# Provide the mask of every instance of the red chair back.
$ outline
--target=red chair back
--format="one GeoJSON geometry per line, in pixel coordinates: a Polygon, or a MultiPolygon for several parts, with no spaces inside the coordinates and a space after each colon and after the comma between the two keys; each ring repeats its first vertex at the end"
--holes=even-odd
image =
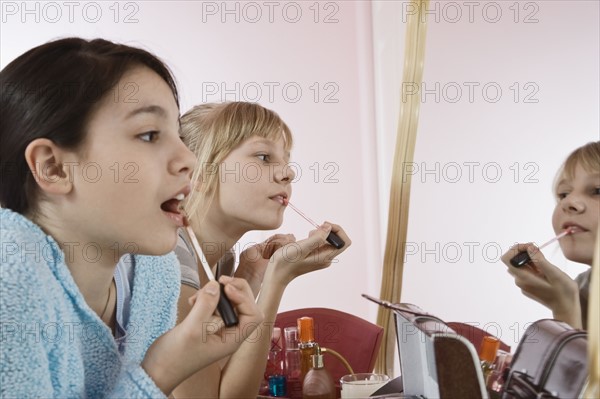
{"type": "MultiPolygon", "coordinates": [[[[373,370],[383,335],[383,328],[351,314],[328,308],[304,308],[278,313],[274,326],[282,328],[282,335],[284,327],[297,326],[297,319],[305,316],[314,318],[315,334],[315,341],[322,347],[332,349],[342,355],[348,362],[355,373],[369,372],[373,370]]],[[[324,360],[326,369],[330,372],[337,386],[341,377],[349,373],[341,361],[329,354],[325,354],[324,360]]]]}

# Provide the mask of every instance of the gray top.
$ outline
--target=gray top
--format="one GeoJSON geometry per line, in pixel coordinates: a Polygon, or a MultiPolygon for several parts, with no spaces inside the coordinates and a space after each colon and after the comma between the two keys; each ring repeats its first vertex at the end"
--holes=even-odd
{"type": "MultiPolygon", "coordinates": [[[[180,230],[177,243],[174,251],[180,263],[181,275],[181,283],[187,285],[196,289],[200,289],[200,282],[198,268],[198,260],[193,250],[192,244],[188,242],[184,233],[180,230]]],[[[226,275],[233,276],[235,260],[235,252],[231,249],[218,261],[215,276],[217,278],[222,275],[226,275]]]]}
{"type": "Polygon", "coordinates": [[[588,312],[588,307],[589,289],[591,274],[591,267],[590,269],[578,275],[575,280],[579,287],[580,304],[581,308],[582,316],[582,325],[584,330],[587,330],[588,312]]]}

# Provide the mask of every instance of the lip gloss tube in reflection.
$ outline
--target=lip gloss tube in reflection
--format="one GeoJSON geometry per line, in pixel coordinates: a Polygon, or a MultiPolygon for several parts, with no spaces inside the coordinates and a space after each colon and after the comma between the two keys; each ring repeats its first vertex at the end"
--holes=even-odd
{"type": "MultiPolygon", "coordinates": [[[[530,262],[532,260],[526,250],[517,254],[517,255],[510,259],[510,262],[513,267],[521,267],[530,262]]],[[[567,228],[561,233],[555,237],[538,247],[538,251],[539,250],[567,235],[572,233],[571,228],[567,228]]]]}

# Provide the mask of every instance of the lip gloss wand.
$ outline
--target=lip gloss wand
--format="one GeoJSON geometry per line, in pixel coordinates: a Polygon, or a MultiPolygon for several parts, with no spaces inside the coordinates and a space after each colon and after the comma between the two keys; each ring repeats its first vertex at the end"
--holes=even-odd
{"type": "MultiPolygon", "coordinates": [[[[224,292],[224,284],[220,283],[220,295],[217,309],[226,327],[231,327],[239,324],[239,320],[231,303],[224,292]]],[[[192,244],[195,253],[200,262],[207,277],[211,281],[215,281],[215,277],[210,268],[199,243],[187,217],[184,217],[184,222],[185,230],[192,244]]]]}
{"type": "MultiPolygon", "coordinates": [[[[337,249],[344,248],[345,242],[336,234],[331,231],[327,238],[326,241],[337,249]]],[[[320,226],[307,216],[290,202],[286,199],[284,199],[284,204],[290,207],[297,213],[311,224],[319,230],[320,226]]]]}
{"type": "MultiPolygon", "coordinates": [[[[511,265],[518,268],[523,266],[531,261],[529,254],[525,251],[519,253],[510,260],[511,265]]],[[[538,251],[550,244],[569,234],[573,233],[572,229],[569,227],[555,237],[538,247],[538,251]]]]}

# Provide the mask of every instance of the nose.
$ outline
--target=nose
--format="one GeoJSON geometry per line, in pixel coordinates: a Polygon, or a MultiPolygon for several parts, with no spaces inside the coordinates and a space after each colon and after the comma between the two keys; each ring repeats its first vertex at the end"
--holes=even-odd
{"type": "Polygon", "coordinates": [[[564,212],[571,213],[582,213],[585,209],[585,202],[580,199],[575,193],[571,193],[565,197],[562,201],[562,208],[564,212]]]}
{"type": "Polygon", "coordinates": [[[176,142],[169,165],[169,172],[176,175],[184,174],[191,178],[194,168],[196,164],[196,157],[194,153],[178,138],[174,138],[176,142]]]}
{"type": "Polygon", "coordinates": [[[276,181],[280,182],[291,183],[294,179],[296,175],[295,171],[294,166],[289,163],[284,163],[281,167],[275,168],[274,176],[276,181]]]}

